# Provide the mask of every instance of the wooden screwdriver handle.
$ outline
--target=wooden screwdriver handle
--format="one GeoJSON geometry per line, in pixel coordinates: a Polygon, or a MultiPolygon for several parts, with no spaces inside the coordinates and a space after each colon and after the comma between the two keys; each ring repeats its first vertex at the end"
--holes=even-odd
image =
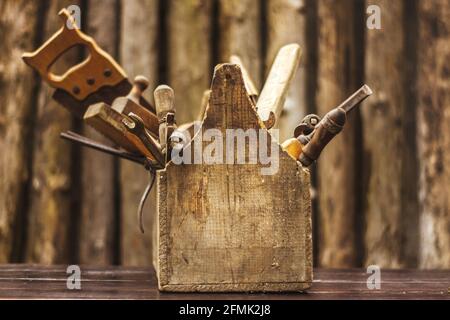
{"type": "Polygon", "coordinates": [[[309,142],[307,142],[300,155],[299,160],[303,166],[307,167],[319,157],[324,147],[340,132],[341,132],[346,121],[347,113],[351,112],[353,109],[373,93],[369,86],[363,84],[363,86],[337,107],[328,112],[315,128],[313,132],[307,138],[311,137],[309,142]]]}
{"type": "Polygon", "coordinates": [[[302,148],[302,153],[300,154],[299,161],[306,167],[310,165],[317,159],[324,148],[343,128],[345,124],[346,120],[346,112],[340,108],[336,108],[331,111],[325,115],[325,116],[317,126],[313,134],[310,142],[306,144],[306,146],[302,148]]]}

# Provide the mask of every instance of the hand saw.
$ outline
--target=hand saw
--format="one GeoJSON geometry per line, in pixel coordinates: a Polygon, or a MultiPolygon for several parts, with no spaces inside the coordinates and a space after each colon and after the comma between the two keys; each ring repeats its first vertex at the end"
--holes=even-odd
{"type": "MultiPolygon", "coordinates": [[[[39,48],[34,52],[22,54],[23,61],[37,71],[48,84],[56,89],[53,95],[54,99],[80,118],[82,118],[88,106],[101,101],[111,105],[117,97],[126,96],[133,87],[125,72],[120,66],[108,53],[101,49],[93,39],[77,28],[74,20],[66,8],[58,12],[63,24],[62,28],[58,31],[39,48]],[[81,45],[88,49],[88,57],[82,62],[72,67],[62,75],[57,75],[49,71],[53,64],[68,50],[77,45],[81,45]]],[[[147,101],[142,96],[139,101],[140,105],[154,113],[156,109],[147,101]]]]}

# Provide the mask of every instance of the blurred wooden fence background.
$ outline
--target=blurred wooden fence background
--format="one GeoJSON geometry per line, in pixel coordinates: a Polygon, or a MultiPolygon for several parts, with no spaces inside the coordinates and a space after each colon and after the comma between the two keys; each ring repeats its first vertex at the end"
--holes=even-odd
{"type": "MultiPolygon", "coordinates": [[[[90,150],[77,147],[59,138],[59,132],[71,129],[105,141],[50,99],[51,89],[40,81],[20,59],[22,52],[33,50],[60,27],[57,11],[72,4],[78,4],[82,11],[82,28],[121,63],[131,78],[140,73],[150,78],[151,84],[146,96],[152,101],[152,90],[157,84],[166,83],[174,88],[179,123],[194,119],[200,106],[201,95],[209,85],[214,65],[228,60],[231,54],[239,54],[257,85],[261,86],[276,52],[284,44],[297,41],[303,48],[302,63],[288,99],[282,125],[281,139],[287,138],[304,115],[313,111],[322,116],[365,82],[376,92],[360,110],[352,115],[348,127],[325,151],[313,172],[317,193],[314,203],[314,228],[315,264],[320,266],[347,267],[375,264],[386,267],[450,268],[450,2],[446,0],[317,0],[102,0],[54,0],[48,1],[0,0],[0,11],[0,263],[15,262],[150,265],[152,235],[138,233],[135,211],[148,178],[143,170],[135,165],[90,150]],[[382,30],[368,30],[366,9],[371,3],[381,6],[382,30]]],[[[82,58],[84,52],[70,52],[60,64],[66,68],[82,58]]],[[[148,201],[145,217],[148,231],[152,222],[153,201],[148,201]]]]}

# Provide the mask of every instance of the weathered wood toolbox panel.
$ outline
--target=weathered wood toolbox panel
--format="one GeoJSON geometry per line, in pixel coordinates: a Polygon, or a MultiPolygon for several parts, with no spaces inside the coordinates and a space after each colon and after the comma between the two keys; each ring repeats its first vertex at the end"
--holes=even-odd
{"type": "MultiPolygon", "coordinates": [[[[176,165],[170,162],[165,169],[157,172],[157,199],[158,207],[154,233],[156,244],[154,252],[154,265],[157,272],[159,287],[161,291],[190,291],[209,292],[232,291],[300,291],[310,287],[312,280],[312,247],[310,181],[309,171],[304,169],[285,153],[267,132],[246,92],[240,69],[237,65],[224,64],[217,67],[213,79],[209,104],[199,135],[209,128],[217,128],[225,135],[225,129],[262,129],[267,135],[268,150],[273,145],[279,153],[278,171],[273,175],[262,175],[260,169],[268,165],[256,164],[186,164],[176,165]]],[[[212,142],[203,142],[204,147],[212,142]]]]}

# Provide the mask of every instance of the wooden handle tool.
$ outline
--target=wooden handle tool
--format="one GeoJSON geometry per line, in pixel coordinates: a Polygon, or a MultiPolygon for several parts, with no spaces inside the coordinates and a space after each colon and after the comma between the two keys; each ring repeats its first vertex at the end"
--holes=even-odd
{"type": "Polygon", "coordinates": [[[307,167],[317,160],[325,146],[340,132],[341,132],[346,122],[347,114],[351,111],[364,100],[372,94],[372,91],[366,84],[351,96],[337,107],[326,114],[322,120],[319,123],[311,134],[310,141],[302,149],[299,159],[303,166],[307,167]]]}
{"type": "Polygon", "coordinates": [[[113,60],[111,56],[100,48],[92,38],[84,34],[76,27],[69,28],[69,25],[75,26],[74,20],[71,24],[66,23],[73,18],[66,8],[59,12],[62,21],[63,27],[56,33],[36,51],[31,53],[25,53],[21,56],[25,62],[39,72],[42,78],[48,82],[53,87],[61,89],[69,93],[77,100],[83,100],[89,95],[97,91],[102,86],[114,86],[126,79],[126,75],[122,68],[113,60]],[[62,54],[75,45],[82,45],[88,48],[89,54],[88,59],[81,63],[72,67],[64,75],[55,75],[49,69],[62,54]]]}
{"type": "Polygon", "coordinates": [[[311,114],[304,117],[299,125],[295,128],[294,133],[294,138],[289,139],[282,143],[281,147],[285,151],[295,160],[299,160],[298,159],[305,145],[310,141],[312,133],[321,120],[320,117],[314,114],[311,114]]]}
{"type": "Polygon", "coordinates": [[[257,111],[260,118],[264,123],[267,129],[269,129],[276,126],[283,108],[288,90],[297,70],[300,60],[301,52],[299,44],[289,44],[280,49],[274,61],[259,98],[256,105],[257,111]]]}
{"type": "Polygon", "coordinates": [[[133,85],[130,91],[127,96],[120,97],[114,100],[112,107],[116,111],[125,115],[132,113],[137,115],[141,118],[143,122],[145,127],[149,130],[153,137],[158,137],[159,133],[159,124],[157,116],[152,112],[140,105],[140,101],[143,93],[147,88],[149,84],[149,80],[143,76],[137,76],[134,80],[133,85]]]}
{"type": "Polygon", "coordinates": [[[171,149],[170,140],[169,142],[170,137],[176,128],[175,114],[174,97],[174,92],[172,88],[166,85],[161,85],[156,88],[154,92],[155,106],[157,114],[159,121],[159,139],[162,151],[165,156],[166,161],[170,160],[171,149]]]}
{"type": "MultiPolygon", "coordinates": [[[[63,9],[59,13],[63,26],[39,48],[33,52],[25,53],[21,56],[25,63],[37,71],[44,81],[56,89],[52,98],[81,119],[88,107],[96,103],[101,102],[111,105],[116,98],[128,94],[132,86],[121,66],[90,37],[75,27],[68,27],[77,25],[67,9],[63,9]],[[68,71],[61,75],[54,74],[51,70],[52,65],[66,52],[77,45],[83,46],[88,52],[87,59],[71,67],[68,71]]],[[[153,106],[142,97],[139,104],[154,112],[153,106]]]]}
{"type": "Polygon", "coordinates": [[[141,118],[135,114],[131,113],[127,115],[129,116],[123,118],[122,122],[130,133],[139,139],[142,144],[145,148],[145,150],[140,149],[141,153],[147,157],[150,160],[151,164],[159,168],[163,168],[165,164],[163,155],[161,152],[161,148],[158,143],[147,131],[145,127],[141,118]]]}

